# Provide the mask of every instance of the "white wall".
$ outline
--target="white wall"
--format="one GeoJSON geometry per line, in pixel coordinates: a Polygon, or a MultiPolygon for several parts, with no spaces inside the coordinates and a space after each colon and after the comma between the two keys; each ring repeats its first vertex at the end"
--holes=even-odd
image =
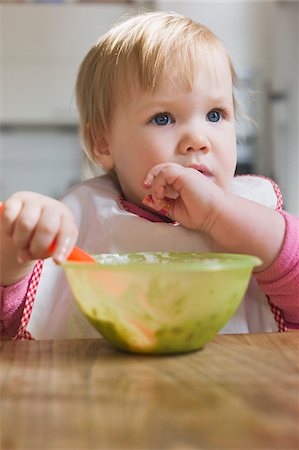
{"type": "Polygon", "coordinates": [[[80,62],[93,43],[115,21],[127,11],[128,6],[124,4],[107,5],[83,4],[17,4],[0,4],[0,78],[0,123],[2,127],[0,131],[0,199],[5,199],[17,190],[31,190],[55,197],[60,197],[68,186],[79,181],[82,176],[80,141],[76,127],[77,123],[77,116],[74,93],[75,80],[80,62]]]}
{"type": "Polygon", "coordinates": [[[1,163],[0,186],[0,199],[5,199],[14,192],[23,190],[30,191],[37,191],[43,194],[58,198],[72,185],[80,181],[81,177],[81,160],[82,156],[81,151],[80,144],[77,133],[70,127],[62,127],[59,129],[48,127],[43,128],[18,127],[2,131],[1,136],[1,140],[2,154],[0,159],[1,163]]]}
{"type": "Polygon", "coordinates": [[[5,123],[74,123],[77,117],[74,98],[74,86],[79,64],[90,47],[105,30],[109,28],[111,24],[127,11],[128,6],[123,4],[10,4],[2,4],[0,8],[1,18],[1,34],[2,42],[0,55],[2,78],[2,94],[0,114],[0,122],[5,123]]]}
{"type": "Polygon", "coordinates": [[[269,20],[269,16],[273,7],[273,2],[229,1],[216,2],[214,1],[169,1],[164,0],[156,2],[157,9],[166,10],[172,10],[188,16],[212,29],[219,38],[223,40],[231,55],[238,71],[250,67],[259,68],[263,73],[267,73],[269,65],[269,61],[268,57],[270,40],[267,38],[271,30],[269,20]]]}
{"type": "MultiPolygon", "coordinates": [[[[2,79],[2,95],[0,117],[1,123],[20,122],[50,123],[73,122],[77,119],[73,90],[78,67],[84,55],[97,38],[102,33],[117,19],[129,9],[127,4],[23,4],[0,4],[2,45],[0,51],[2,79]]],[[[241,75],[246,77],[249,71],[264,79],[268,72],[269,38],[267,40],[269,24],[268,16],[273,2],[228,2],[156,1],[156,9],[174,10],[191,16],[196,20],[201,21],[213,29],[226,44],[241,75]]]]}
{"type": "Polygon", "coordinates": [[[285,2],[279,4],[276,9],[273,23],[274,33],[274,49],[273,68],[272,91],[271,130],[273,158],[273,170],[276,175],[280,186],[285,197],[286,208],[291,212],[299,216],[299,44],[299,2],[285,2]]]}

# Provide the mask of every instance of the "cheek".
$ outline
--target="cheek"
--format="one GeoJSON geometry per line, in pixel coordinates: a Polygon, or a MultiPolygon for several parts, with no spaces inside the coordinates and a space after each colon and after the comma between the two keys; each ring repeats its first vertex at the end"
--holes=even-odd
{"type": "Polygon", "coordinates": [[[225,151],[223,153],[223,167],[225,167],[227,174],[233,176],[236,167],[237,161],[237,153],[236,136],[234,131],[229,133],[228,134],[226,141],[225,151]]]}
{"type": "Polygon", "coordinates": [[[232,176],[234,175],[237,163],[237,157],[236,146],[234,146],[234,148],[231,152],[229,157],[227,159],[227,167],[228,175],[232,176]]]}
{"type": "Polygon", "coordinates": [[[226,189],[234,175],[236,167],[237,161],[236,140],[231,138],[226,140],[226,146],[220,145],[219,149],[220,149],[219,157],[217,166],[218,170],[217,184],[224,189],[226,189]]]}

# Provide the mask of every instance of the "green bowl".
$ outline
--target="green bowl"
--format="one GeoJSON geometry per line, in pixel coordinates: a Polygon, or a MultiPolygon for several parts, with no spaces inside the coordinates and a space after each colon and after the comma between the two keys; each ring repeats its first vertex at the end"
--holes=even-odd
{"type": "Polygon", "coordinates": [[[82,312],[99,332],[118,349],[137,353],[166,354],[187,352],[199,349],[207,343],[226,323],[234,314],[244,296],[253,268],[261,262],[257,257],[233,254],[163,253],[128,253],[126,254],[104,254],[96,256],[97,264],[73,262],[64,262],[62,265],[71,289],[82,312]]]}

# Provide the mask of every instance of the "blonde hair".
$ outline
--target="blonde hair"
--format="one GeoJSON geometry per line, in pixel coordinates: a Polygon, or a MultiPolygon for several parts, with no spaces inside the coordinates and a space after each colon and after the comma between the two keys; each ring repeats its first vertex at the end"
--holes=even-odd
{"type": "Polygon", "coordinates": [[[77,103],[80,116],[80,124],[81,136],[84,149],[89,159],[95,162],[93,152],[94,142],[108,130],[114,106],[119,101],[125,101],[129,96],[130,87],[137,87],[145,91],[154,91],[159,87],[159,83],[166,77],[171,80],[173,76],[179,76],[187,88],[191,88],[195,72],[201,64],[209,68],[215,67],[215,58],[222,54],[226,55],[230,66],[233,84],[237,85],[237,78],[230,58],[220,40],[206,27],[176,13],[156,12],[146,12],[132,17],[114,26],[93,46],[84,59],[80,67],[77,79],[76,89],[77,103]]]}

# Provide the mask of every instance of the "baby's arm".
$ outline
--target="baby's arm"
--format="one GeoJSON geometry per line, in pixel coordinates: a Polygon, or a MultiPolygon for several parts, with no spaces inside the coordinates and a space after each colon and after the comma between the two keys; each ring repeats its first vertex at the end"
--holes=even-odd
{"type": "Polygon", "coordinates": [[[75,244],[77,237],[77,228],[72,214],[66,206],[61,202],[45,196],[31,192],[18,192],[10,197],[5,203],[2,210],[0,221],[0,258],[1,260],[0,285],[5,286],[11,285],[17,282],[30,273],[34,266],[36,259],[42,259],[50,256],[48,249],[51,243],[56,240],[55,250],[53,255],[54,259],[58,262],[66,258],[75,244]]]}
{"type": "Polygon", "coordinates": [[[286,325],[288,329],[299,329],[299,311],[298,307],[299,293],[299,218],[292,215],[282,210],[280,213],[284,218],[286,223],[286,230],[285,237],[281,251],[271,266],[263,272],[256,273],[255,277],[262,291],[269,297],[272,302],[283,311],[284,319],[286,325]]]}
{"type": "Polygon", "coordinates": [[[215,184],[212,180],[193,169],[180,166],[176,164],[163,164],[154,167],[146,177],[144,186],[150,189],[153,203],[143,202],[157,210],[168,210],[168,215],[172,218],[188,228],[200,230],[210,235],[216,244],[215,250],[255,255],[261,259],[264,263],[256,270],[261,271],[270,266],[279,253],[284,239],[285,229],[285,223],[281,214],[267,207],[225,191],[215,184]],[[169,189],[176,193],[178,197],[169,201],[166,196],[169,189]]]}
{"type": "Polygon", "coordinates": [[[32,274],[30,273],[18,282],[12,285],[6,287],[0,286],[0,339],[9,339],[13,338],[16,334],[19,328],[23,312],[26,297],[32,274]]]}
{"type": "Polygon", "coordinates": [[[216,243],[228,251],[234,253],[251,254],[259,257],[263,262],[256,270],[257,272],[262,271],[269,267],[277,257],[279,253],[283,243],[285,231],[285,223],[283,217],[276,211],[253,201],[245,199],[234,194],[226,193],[224,199],[218,207],[216,219],[210,229],[209,233],[216,243]]]}

